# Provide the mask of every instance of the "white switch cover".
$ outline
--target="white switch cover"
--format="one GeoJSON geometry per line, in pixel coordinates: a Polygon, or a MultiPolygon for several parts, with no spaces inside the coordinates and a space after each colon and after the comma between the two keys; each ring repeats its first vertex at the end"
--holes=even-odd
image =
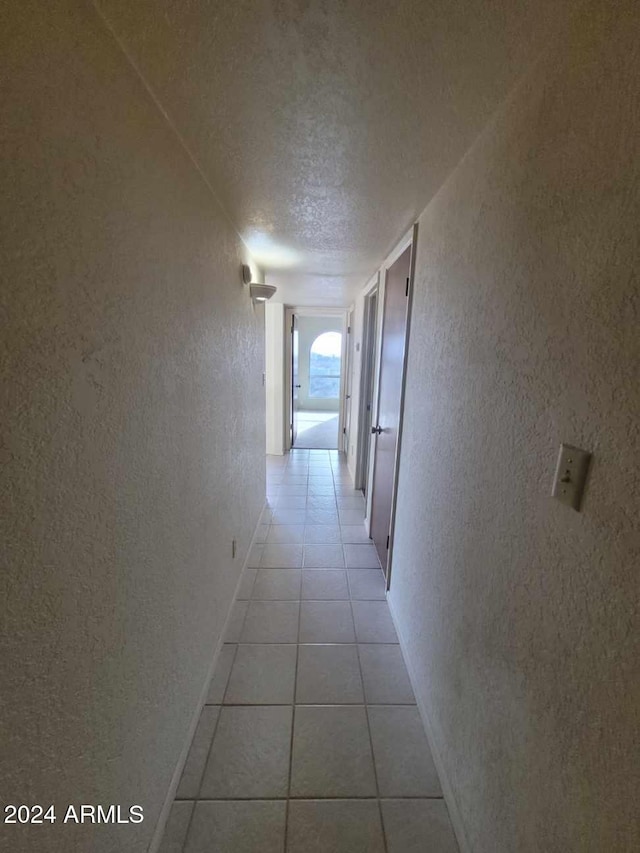
{"type": "Polygon", "coordinates": [[[562,443],[560,447],[552,491],[551,495],[579,512],[591,456],[589,452],[567,444],[562,443]]]}

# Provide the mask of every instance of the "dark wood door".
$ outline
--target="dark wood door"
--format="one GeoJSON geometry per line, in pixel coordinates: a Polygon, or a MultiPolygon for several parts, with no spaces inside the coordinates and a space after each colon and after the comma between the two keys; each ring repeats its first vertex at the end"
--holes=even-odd
{"type": "Polygon", "coordinates": [[[407,323],[408,284],[410,273],[411,247],[408,247],[387,271],[385,287],[377,423],[373,421],[373,428],[379,430],[371,436],[375,443],[371,522],[370,532],[386,575],[388,560],[388,546],[392,511],[396,453],[398,437],[407,323]]]}

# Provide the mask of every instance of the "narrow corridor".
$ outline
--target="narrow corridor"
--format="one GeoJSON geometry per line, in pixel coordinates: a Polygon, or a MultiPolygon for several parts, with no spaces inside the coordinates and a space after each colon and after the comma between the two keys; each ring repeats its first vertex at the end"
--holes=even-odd
{"type": "Polygon", "coordinates": [[[161,853],[392,853],[454,853],[458,850],[385,597],[384,580],[375,550],[365,532],[363,496],[353,488],[344,458],[334,450],[294,450],[288,456],[268,458],[268,502],[229,623],[223,647],[165,831],[161,853]]]}
{"type": "Polygon", "coordinates": [[[640,389],[640,0],[358,2],[354,0],[8,0],[0,30],[1,261],[2,505],[0,512],[0,853],[459,853],[569,853],[640,853],[639,695],[640,389]],[[394,563],[388,592],[380,569],[390,549],[394,563]],[[347,472],[372,502],[364,527],[365,506],[347,472]]]}

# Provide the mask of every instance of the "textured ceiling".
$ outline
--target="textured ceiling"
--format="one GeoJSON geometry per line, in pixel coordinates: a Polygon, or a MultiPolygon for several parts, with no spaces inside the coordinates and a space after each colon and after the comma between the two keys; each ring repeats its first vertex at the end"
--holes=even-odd
{"type": "Polygon", "coordinates": [[[356,0],[130,0],[99,0],[96,4],[204,172],[228,215],[271,281],[280,287],[278,298],[291,304],[347,304],[432,197],[524,71],[579,4],[578,0],[356,0]]]}

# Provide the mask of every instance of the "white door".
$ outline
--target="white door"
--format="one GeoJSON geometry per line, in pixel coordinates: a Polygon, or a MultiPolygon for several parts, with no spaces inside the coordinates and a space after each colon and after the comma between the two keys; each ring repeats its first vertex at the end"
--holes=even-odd
{"type": "Polygon", "coordinates": [[[291,371],[292,380],[291,395],[291,447],[295,445],[297,434],[297,415],[299,408],[299,392],[300,386],[298,363],[299,363],[298,354],[299,343],[298,320],[297,315],[292,315],[291,336],[291,352],[292,356],[291,371]]]}
{"type": "Polygon", "coordinates": [[[343,416],[343,441],[339,445],[348,457],[350,444],[351,422],[352,377],[352,367],[353,361],[351,328],[353,311],[348,311],[346,321],[346,335],[344,351],[344,365],[343,369],[344,383],[343,416]]]}

